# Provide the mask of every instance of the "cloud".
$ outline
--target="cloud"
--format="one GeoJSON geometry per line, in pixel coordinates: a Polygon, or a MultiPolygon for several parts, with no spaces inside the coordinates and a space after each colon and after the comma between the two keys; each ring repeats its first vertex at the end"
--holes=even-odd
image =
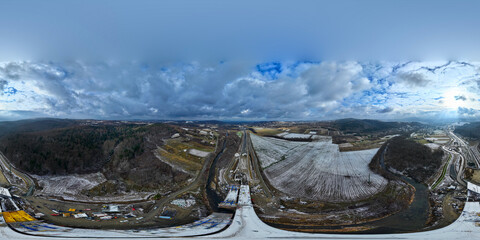
{"type": "Polygon", "coordinates": [[[388,113],[393,111],[394,109],[390,107],[385,107],[387,108],[380,109],[375,112],[379,113],[388,113]]]}
{"type": "Polygon", "coordinates": [[[459,96],[454,96],[455,100],[456,100],[459,101],[457,100],[465,101],[468,99],[463,95],[459,96]]]}
{"type": "Polygon", "coordinates": [[[242,110],[241,113],[241,114],[245,115],[249,113],[251,111],[248,109],[244,109],[246,110],[242,110]]]}
{"type": "Polygon", "coordinates": [[[350,95],[351,93],[364,90],[370,87],[370,82],[359,74],[362,72],[362,66],[357,63],[350,62],[346,63],[327,62],[323,62],[318,65],[312,67],[301,74],[300,81],[305,85],[309,95],[315,100],[324,101],[335,101],[340,100],[350,95]]]}
{"type": "Polygon", "coordinates": [[[0,79],[0,94],[3,94],[3,89],[7,86],[8,82],[5,80],[0,79]]]}
{"type": "MultiPolygon", "coordinates": [[[[0,103],[3,115],[18,118],[33,116],[115,119],[211,119],[306,120],[332,119],[346,117],[369,118],[399,118],[429,116],[433,114],[452,113],[444,110],[452,104],[446,100],[448,96],[469,99],[480,99],[479,93],[470,89],[477,83],[473,81],[466,82],[461,79],[473,79],[476,73],[472,70],[478,65],[471,66],[452,63],[447,66],[443,63],[438,65],[427,63],[385,63],[288,61],[263,63],[243,61],[201,62],[178,63],[123,61],[86,62],[82,61],[60,62],[36,62],[19,61],[0,63],[0,77],[3,88],[0,103]],[[416,87],[397,82],[398,74],[392,71],[392,66],[398,66],[397,71],[407,75],[411,73],[423,74],[425,79],[431,79],[427,85],[416,87]]],[[[467,113],[465,109],[480,109],[480,101],[462,101],[459,115],[467,113]]]]}
{"type": "Polygon", "coordinates": [[[306,116],[317,117],[339,105],[344,98],[370,87],[370,82],[362,76],[362,66],[354,62],[291,63],[259,64],[240,62],[227,62],[208,64],[196,62],[170,65],[159,65],[134,62],[114,62],[92,63],[78,62],[62,63],[22,62],[9,62],[0,65],[0,77],[8,79],[8,84],[22,92],[22,96],[5,98],[5,102],[14,101],[5,106],[12,111],[32,111],[52,116],[100,118],[153,118],[172,119],[193,118],[197,119],[214,118],[226,119],[235,118],[272,119],[300,119],[306,116]],[[259,67],[264,70],[267,74],[257,74],[259,67]],[[275,80],[268,72],[275,72],[275,80]]]}
{"type": "Polygon", "coordinates": [[[419,73],[410,72],[408,73],[401,73],[398,75],[399,79],[399,81],[404,83],[412,87],[422,87],[426,86],[429,82],[429,80],[425,78],[425,76],[419,73]]]}
{"type": "Polygon", "coordinates": [[[463,117],[470,118],[474,117],[478,118],[480,115],[480,111],[472,108],[468,108],[460,107],[458,109],[458,114],[463,117]]]}

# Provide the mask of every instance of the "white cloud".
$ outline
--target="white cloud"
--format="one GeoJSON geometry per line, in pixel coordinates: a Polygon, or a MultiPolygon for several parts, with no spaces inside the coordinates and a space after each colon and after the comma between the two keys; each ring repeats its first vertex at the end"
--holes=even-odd
{"type": "Polygon", "coordinates": [[[249,113],[250,113],[250,109],[245,109],[241,111],[241,114],[245,115],[249,113]]]}
{"type": "Polygon", "coordinates": [[[239,62],[171,64],[128,62],[112,62],[94,63],[76,62],[60,63],[9,62],[0,64],[0,80],[5,93],[0,95],[0,107],[8,118],[38,116],[102,118],[126,119],[130,118],[161,119],[231,119],[235,118],[254,119],[317,119],[349,117],[368,118],[396,118],[431,115],[442,112],[450,114],[467,109],[479,110],[478,71],[480,64],[474,63],[465,64],[452,62],[434,64],[417,62],[408,64],[394,63],[325,62],[315,63],[281,62],[281,70],[273,79],[256,71],[254,62],[239,62]]]}

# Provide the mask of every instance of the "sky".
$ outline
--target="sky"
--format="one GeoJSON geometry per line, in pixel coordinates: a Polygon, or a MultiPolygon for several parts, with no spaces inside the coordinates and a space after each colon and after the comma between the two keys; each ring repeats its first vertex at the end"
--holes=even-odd
{"type": "Polygon", "coordinates": [[[351,117],[392,120],[415,119],[431,120],[446,119],[480,120],[480,14],[480,1],[346,1],[62,1],[44,1],[0,0],[0,121],[41,117],[107,119],[218,120],[326,120],[351,117]]]}

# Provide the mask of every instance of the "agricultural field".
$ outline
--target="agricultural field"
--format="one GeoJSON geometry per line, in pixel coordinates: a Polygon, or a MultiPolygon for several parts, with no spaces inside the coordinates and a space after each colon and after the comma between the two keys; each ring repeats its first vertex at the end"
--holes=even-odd
{"type": "Polygon", "coordinates": [[[451,140],[450,139],[443,130],[435,130],[426,134],[413,133],[409,136],[419,143],[426,145],[433,149],[437,149],[439,145],[443,145],[449,142],[451,140]]]}
{"type": "Polygon", "coordinates": [[[302,142],[257,136],[252,134],[251,139],[265,173],[271,184],[279,190],[292,196],[296,196],[308,199],[313,199],[330,202],[349,202],[367,198],[383,190],[388,183],[386,179],[370,170],[368,164],[379,149],[345,152],[340,152],[338,145],[332,143],[331,137],[326,137],[310,142],[302,142]]]}
{"type": "Polygon", "coordinates": [[[158,159],[168,164],[174,168],[181,171],[188,173],[195,176],[202,167],[204,162],[204,158],[208,156],[215,149],[215,145],[210,144],[213,141],[207,141],[207,139],[202,139],[206,137],[194,136],[190,135],[188,139],[182,137],[171,139],[165,141],[166,144],[156,149],[155,154],[158,159]]]}
{"type": "Polygon", "coordinates": [[[382,137],[368,136],[341,135],[343,136],[332,136],[332,140],[334,144],[338,144],[340,152],[347,151],[354,151],[371,149],[376,148],[380,148],[382,144],[390,138],[389,135],[382,137]]]}
{"type": "Polygon", "coordinates": [[[273,138],[262,137],[252,134],[250,136],[255,149],[260,158],[260,163],[261,167],[265,169],[273,164],[286,159],[287,154],[299,148],[302,148],[309,143],[307,142],[293,141],[289,141],[273,138]]]}
{"type": "Polygon", "coordinates": [[[443,144],[447,143],[450,139],[451,138],[445,137],[432,136],[430,137],[425,138],[425,140],[438,144],[443,144]]]}
{"type": "Polygon", "coordinates": [[[263,136],[272,136],[277,134],[281,134],[283,132],[282,129],[276,128],[266,128],[256,127],[254,128],[253,128],[258,135],[263,136]]]}

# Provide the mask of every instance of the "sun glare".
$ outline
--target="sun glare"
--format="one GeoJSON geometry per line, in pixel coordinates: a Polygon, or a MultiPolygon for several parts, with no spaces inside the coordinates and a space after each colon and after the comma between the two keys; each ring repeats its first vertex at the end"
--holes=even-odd
{"type": "Polygon", "coordinates": [[[460,99],[457,98],[462,95],[458,89],[453,89],[448,91],[444,94],[444,95],[442,100],[445,107],[453,109],[457,109],[457,108],[462,106],[464,102],[460,99]]]}

